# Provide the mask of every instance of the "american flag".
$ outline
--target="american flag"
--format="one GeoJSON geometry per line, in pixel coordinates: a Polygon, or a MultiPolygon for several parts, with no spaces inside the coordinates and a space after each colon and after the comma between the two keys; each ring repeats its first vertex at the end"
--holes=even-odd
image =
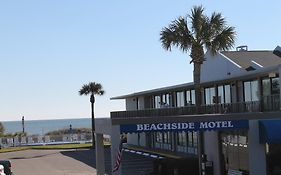
{"type": "Polygon", "coordinates": [[[121,139],[119,147],[116,158],[115,164],[113,170],[113,172],[117,171],[119,168],[121,164],[122,154],[122,148],[123,144],[122,143],[122,139],[121,139]]]}

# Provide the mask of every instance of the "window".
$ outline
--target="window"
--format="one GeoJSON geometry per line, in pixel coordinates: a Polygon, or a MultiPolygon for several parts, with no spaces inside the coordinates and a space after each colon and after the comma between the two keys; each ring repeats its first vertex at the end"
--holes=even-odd
{"type": "Polygon", "coordinates": [[[187,139],[186,132],[182,131],[183,132],[178,132],[178,145],[183,146],[187,146],[187,139]]]}
{"type": "Polygon", "coordinates": [[[224,86],[225,94],[225,103],[231,103],[231,88],[230,87],[232,86],[228,85],[226,85],[224,86]]]}
{"type": "Polygon", "coordinates": [[[189,90],[187,91],[186,92],[186,104],[190,105],[194,105],[195,103],[195,90],[189,90]]]}
{"type": "Polygon", "coordinates": [[[177,107],[181,107],[185,106],[184,99],[184,92],[178,92],[176,93],[177,99],[177,105],[176,103],[177,107]]]}
{"type": "Polygon", "coordinates": [[[161,143],[163,142],[163,134],[160,132],[156,132],[156,142],[161,143]]]}
{"type": "Polygon", "coordinates": [[[161,101],[161,97],[159,96],[154,96],[154,108],[160,108],[161,101]]]}
{"type": "Polygon", "coordinates": [[[244,82],[244,98],[245,102],[253,101],[257,101],[259,100],[259,96],[258,81],[256,80],[252,81],[250,81],[244,82]]]}
{"type": "Polygon", "coordinates": [[[275,94],[279,94],[280,92],[280,90],[279,77],[275,77],[277,78],[272,78],[272,94],[274,95],[275,94]]]}
{"type": "Polygon", "coordinates": [[[225,103],[231,103],[231,96],[230,85],[220,85],[222,86],[218,86],[218,95],[217,100],[218,98],[218,103],[224,104],[225,103]]]}
{"type": "Polygon", "coordinates": [[[163,143],[169,143],[167,144],[171,143],[171,141],[170,132],[164,132],[163,135],[163,143]]]}
{"type": "Polygon", "coordinates": [[[172,97],[170,93],[166,93],[168,94],[163,94],[162,96],[162,100],[161,107],[172,107],[172,97]]]}
{"type": "Polygon", "coordinates": [[[271,90],[270,79],[268,78],[264,79],[262,81],[262,85],[263,89],[262,87],[263,91],[262,89],[263,95],[263,96],[267,96],[271,95],[271,90]]]}
{"type": "Polygon", "coordinates": [[[279,98],[280,88],[279,81],[279,77],[276,77],[272,78],[266,78],[262,79],[262,99],[263,109],[264,111],[279,110],[280,96],[279,98]]]}
{"type": "Polygon", "coordinates": [[[245,172],[249,172],[249,161],[248,140],[248,135],[246,130],[238,130],[234,131],[224,131],[220,133],[220,137],[222,148],[222,152],[223,156],[222,159],[224,164],[223,167],[225,167],[225,171],[230,170],[237,170],[245,172]]]}
{"type": "Polygon", "coordinates": [[[210,104],[214,104],[216,101],[215,88],[213,87],[209,87],[211,88],[205,88],[205,104],[208,104],[206,105],[210,104]]]}
{"type": "Polygon", "coordinates": [[[192,132],[193,140],[193,147],[197,147],[198,145],[198,139],[197,132],[192,132]]]}

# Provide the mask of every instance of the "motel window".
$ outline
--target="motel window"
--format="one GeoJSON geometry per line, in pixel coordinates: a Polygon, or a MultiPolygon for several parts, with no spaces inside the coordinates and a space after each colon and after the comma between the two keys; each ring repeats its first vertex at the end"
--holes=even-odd
{"type": "Polygon", "coordinates": [[[171,143],[171,141],[170,132],[164,132],[163,135],[163,143],[171,143]]]}
{"type": "Polygon", "coordinates": [[[280,92],[279,77],[275,77],[273,78],[266,78],[262,79],[262,93],[263,109],[264,111],[268,111],[272,110],[279,109],[279,104],[278,106],[280,99],[279,94],[280,92]]]}
{"type": "Polygon", "coordinates": [[[186,104],[193,105],[195,104],[195,90],[190,90],[186,91],[186,104]]]}
{"type": "Polygon", "coordinates": [[[271,86],[270,79],[268,78],[264,79],[262,81],[262,90],[263,96],[270,96],[271,94],[271,86]]]}
{"type": "Polygon", "coordinates": [[[161,102],[161,97],[159,96],[154,96],[154,108],[160,108],[161,102]]]}
{"type": "Polygon", "coordinates": [[[262,88],[263,96],[278,95],[279,95],[280,91],[280,89],[279,78],[277,77],[273,78],[266,78],[262,80],[262,88]]]}
{"type": "Polygon", "coordinates": [[[188,145],[189,147],[193,147],[193,132],[188,132],[188,145]]]}
{"type": "Polygon", "coordinates": [[[161,143],[163,142],[163,133],[159,132],[156,132],[156,142],[161,143]]]}
{"type": "Polygon", "coordinates": [[[272,78],[272,93],[273,95],[281,93],[280,92],[280,90],[279,77],[275,77],[277,78],[272,78]]]}
{"type": "Polygon", "coordinates": [[[184,99],[184,92],[178,92],[176,93],[177,99],[177,105],[176,103],[177,107],[181,107],[185,106],[184,99]]]}
{"type": "Polygon", "coordinates": [[[187,133],[188,135],[188,147],[196,147],[198,146],[197,142],[198,144],[197,138],[198,140],[197,136],[197,132],[189,132],[187,133]]]}
{"type": "Polygon", "coordinates": [[[220,85],[222,86],[218,86],[218,103],[224,104],[227,103],[231,103],[231,96],[230,85],[220,85]]]}
{"type": "Polygon", "coordinates": [[[228,85],[226,85],[224,86],[225,96],[225,103],[231,103],[231,88],[230,87],[232,86],[228,85]]]}
{"type": "Polygon", "coordinates": [[[256,80],[252,81],[248,81],[244,82],[244,98],[245,102],[253,101],[257,101],[259,100],[259,96],[258,81],[256,80]]]}
{"type": "Polygon", "coordinates": [[[172,107],[172,95],[169,93],[165,94],[162,95],[162,100],[160,104],[160,108],[163,107],[172,107]]]}
{"type": "Polygon", "coordinates": [[[169,105],[170,101],[169,96],[169,94],[163,94],[162,97],[162,103],[166,105],[169,105]]]}
{"type": "Polygon", "coordinates": [[[193,147],[197,147],[198,145],[198,139],[197,132],[192,132],[193,140],[193,147]]]}
{"type": "Polygon", "coordinates": [[[182,146],[186,146],[187,144],[187,135],[186,137],[187,133],[184,131],[180,132],[178,132],[178,138],[177,136],[178,140],[178,145],[182,146]]]}
{"type": "Polygon", "coordinates": [[[223,155],[222,159],[225,169],[224,171],[234,170],[242,172],[246,172],[245,173],[249,171],[249,158],[247,130],[238,130],[236,131],[224,131],[220,133],[221,142],[222,148],[222,155],[223,155]]]}
{"type": "Polygon", "coordinates": [[[211,87],[209,88],[205,88],[205,104],[208,104],[206,105],[210,104],[214,104],[215,102],[215,98],[216,96],[215,91],[215,87],[211,87]]]}

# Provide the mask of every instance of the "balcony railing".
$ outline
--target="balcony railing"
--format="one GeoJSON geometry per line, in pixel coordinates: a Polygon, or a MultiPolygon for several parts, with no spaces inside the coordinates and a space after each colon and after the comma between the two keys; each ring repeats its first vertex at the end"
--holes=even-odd
{"type": "Polygon", "coordinates": [[[262,97],[262,100],[258,101],[243,102],[235,103],[220,104],[202,105],[198,111],[196,110],[196,106],[194,105],[187,106],[183,107],[169,107],[154,109],[150,109],[130,111],[123,111],[111,112],[111,118],[121,118],[144,117],[155,117],[174,116],[185,115],[208,114],[215,114],[232,113],[255,112],[272,111],[276,111],[280,110],[280,104],[279,95],[271,95],[273,96],[268,96],[262,97]]]}

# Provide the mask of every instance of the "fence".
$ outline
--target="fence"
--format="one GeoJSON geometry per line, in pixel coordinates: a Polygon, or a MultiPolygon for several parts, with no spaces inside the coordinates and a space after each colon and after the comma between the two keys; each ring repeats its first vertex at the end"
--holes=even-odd
{"type": "MultiPolygon", "coordinates": [[[[74,134],[54,135],[38,135],[19,137],[17,136],[13,137],[6,137],[0,138],[0,143],[1,147],[13,147],[22,146],[41,145],[59,144],[72,143],[88,143],[92,142],[92,135],[89,133],[83,133],[79,134],[74,134]]],[[[105,140],[109,139],[110,138],[105,138],[105,140]]]]}

